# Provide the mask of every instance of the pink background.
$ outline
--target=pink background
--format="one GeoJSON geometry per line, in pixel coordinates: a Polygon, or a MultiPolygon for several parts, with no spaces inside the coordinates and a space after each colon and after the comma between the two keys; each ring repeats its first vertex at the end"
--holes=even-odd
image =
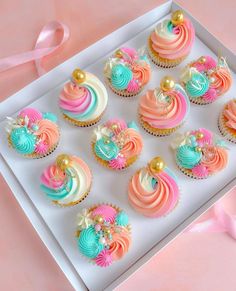
{"type": "MultiPolygon", "coordinates": [[[[1,0],[0,7],[0,58],[32,49],[36,39],[43,25],[49,21],[57,19],[67,24],[71,32],[71,37],[61,51],[52,58],[44,61],[45,67],[49,70],[87,46],[126,23],[164,2],[163,0],[128,0],[111,1],[99,0],[95,1],[71,0],[1,0]]],[[[143,267],[117,290],[157,290],[206,291],[210,290],[219,291],[223,290],[234,291],[236,284],[235,270],[236,266],[236,254],[235,241],[225,234],[184,234],[180,236],[164,250],[143,267]]],[[[4,180],[0,175],[1,194],[0,199],[0,219],[1,223],[0,240],[0,290],[32,290],[36,291],[73,290],[71,286],[45,247],[22,211],[4,180]]],[[[197,0],[178,0],[187,9],[230,49],[236,53],[235,31],[236,22],[235,13],[236,5],[234,0],[197,0]]],[[[0,74],[0,98],[3,100],[38,77],[33,63],[30,63],[0,74]]],[[[232,192],[227,199],[230,205],[236,194],[236,191],[232,192]]]]}

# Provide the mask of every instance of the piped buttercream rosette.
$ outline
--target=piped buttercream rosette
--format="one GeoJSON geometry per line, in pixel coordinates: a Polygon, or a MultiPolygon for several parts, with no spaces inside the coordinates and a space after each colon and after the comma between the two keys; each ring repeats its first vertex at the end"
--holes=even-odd
{"type": "Polygon", "coordinates": [[[90,190],[92,182],[92,175],[90,170],[87,164],[83,160],[76,156],[71,156],[66,154],[62,154],[57,157],[56,162],[48,166],[43,172],[41,176],[41,183],[40,188],[53,203],[63,207],[76,205],[84,200],[88,194],[90,190]]]}
{"type": "Polygon", "coordinates": [[[139,170],[134,174],[129,183],[128,190],[128,198],[131,205],[136,211],[148,217],[156,218],[165,215],[174,209],[177,204],[179,200],[180,192],[177,181],[177,179],[171,170],[167,168],[164,162],[160,157],[156,157],[145,167],[139,170]]]}
{"type": "Polygon", "coordinates": [[[151,76],[151,70],[149,62],[144,52],[138,51],[132,48],[122,47],[116,51],[107,61],[104,68],[104,74],[110,87],[115,93],[124,97],[130,97],[138,94],[142,89],[149,81],[151,76]]]}
{"type": "Polygon", "coordinates": [[[101,164],[111,169],[116,170],[120,170],[126,168],[136,161],[141,153],[143,147],[143,143],[142,138],[134,121],[127,123],[121,119],[112,119],[94,129],[92,140],[92,149],[96,159],[101,164]]]}
{"type": "Polygon", "coordinates": [[[57,124],[57,117],[53,114],[49,112],[43,113],[37,109],[29,108],[25,108],[18,114],[16,118],[8,117],[7,118],[6,130],[8,135],[8,141],[10,146],[18,153],[26,157],[33,158],[41,158],[48,155],[54,151],[58,144],[60,137],[60,132],[59,128],[57,124]]]}
{"type": "Polygon", "coordinates": [[[160,87],[156,88],[153,90],[148,90],[140,99],[138,111],[139,119],[142,126],[146,131],[153,135],[160,136],[164,136],[169,135],[174,132],[177,128],[183,124],[187,117],[189,113],[190,107],[190,103],[187,95],[185,91],[182,86],[174,82],[171,76],[167,76],[162,79],[160,83],[160,87]]]}
{"type": "Polygon", "coordinates": [[[80,253],[98,266],[101,267],[108,267],[115,261],[122,259],[129,250],[131,243],[131,229],[128,216],[126,213],[116,206],[108,204],[100,204],[87,209],[83,209],[77,216],[76,225],[77,223],[77,242],[80,253]]]}
{"type": "Polygon", "coordinates": [[[221,139],[210,131],[204,128],[200,128],[197,130],[190,131],[184,134],[177,134],[171,145],[175,152],[175,156],[176,162],[178,166],[182,172],[190,177],[198,179],[204,179],[217,173],[223,170],[227,166],[228,160],[228,149],[224,140],[221,139]]]}
{"type": "Polygon", "coordinates": [[[200,58],[186,66],[183,71],[181,77],[181,82],[182,82],[191,102],[196,104],[203,105],[211,103],[218,99],[222,95],[226,93],[230,89],[232,82],[232,78],[230,70],[226,62],[225,58],[219,57],[217,62],[210,56],[201,56],[200,58]]]}

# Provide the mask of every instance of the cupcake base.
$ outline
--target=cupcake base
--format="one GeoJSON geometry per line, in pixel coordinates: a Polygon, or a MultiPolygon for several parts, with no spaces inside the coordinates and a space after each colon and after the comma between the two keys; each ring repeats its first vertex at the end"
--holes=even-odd
{"type": "Polygon", "coordinates": [[[92,151],[94,156],[98,163],[107,168],[115,171],[120,171],[125,169],[132,165],[138,158],[138,156],[135,156],[128,159],[126,163],[125,167],[124,167],[120,169],[115,169],[109,166],[109,162],[102,159],[97,156],[94,149],[95,143],[92,143],[92,151]]]}
{"type": "Polygon", "coordinates": [[[94,125],[100,121],[102,117],[103,113],[100,116],[93,120],[87,121],[79,121],[72,118],[63,113],[63,118],[70,123],[76,126],[81,127],[88,127],[94,125]]]}
{"type": "Polygon", "coordinates": [[[160,67],[165,68],[171,68],[175,67],[181,63],[187,56],[187,55],[177,59],[173,60],[160,57],[158,53],[152,48],[152,43],[151,38],[150,36],[148,42],[147,46],[147,50],[151,60],[152,60],[153,63],[160,67]]]}
{"type": "Polygon", "coordinates": [[[218,126],[220,133],[221,131],[222,136],[223,136],[229,141],[236,144],[236,130],[234,130],[232,129],[227,127],[226,124],[227,121],[224,116],[222,112],[221,111],[218,121],[218,126]]]}
{"type": "Polygon", "coordinates": [[[70,207],[76,205],[80,203],[87,197],[90,192],[91,187],[91,185],[89,189],[79,200],[65,204],[61,204],[60,202],[53,200],[52,203],[58,206],[63,208],[66,207],[70,207]]]}
{"type": "Polygon", "coordinates": [[[155,128],[150,125],[145,121],[143,121],[141,116],[139,116],[139,121],[144,130],[145,130],[150,134],[154,135],[155,136],[161,137],[168,136],[175,132],[181,125],[178,126],[173,128],[167,129],[161,129],[155,128]]]}
{"type": "Polygon", "coordinates": [[[178,167],[181,172],[187,176],[194,179],[199,180],[203,180],[208,178],[209,177],[211,176],[209,175],[206,177],[198,177],[194,175],[193,174],[191,170],[187,169],[186,169],[182,167],[177,164],[178,167]]]}
{"type": "MultiPolygon", "coordinates": [[[[30,159],[40,159],[45,157],[49,155],[55,151],[59,143],[59,141],[57,144],[50,148],[48,152],[44,154],[40,155],[36,153],[21,155],[23,156],[30,159]]],[[[9,147],[10,147],[14,149],[14,147],[12,145],[10,138],[10,136],[8,136],[8,143],[9,147]]]]}
{"type": "Polygon", "coordinates": [[[139,87],[141,88],[136,92],[129,92],[126,90],[118,90],[113,87],[108,79],[106,77],[106,82],[110,89],[116,94],[122,97],[133,97],[139,94],[143,89],[143,87],[139,87]]]}
{"type": "Polygon", "coordinates": [[[214,101],[213,102],[205,101],[202,97],[194,98],[193,98],[189,96],[189,98],[190,102],[198,105],[207,105],[213,103],[214,101]]]}

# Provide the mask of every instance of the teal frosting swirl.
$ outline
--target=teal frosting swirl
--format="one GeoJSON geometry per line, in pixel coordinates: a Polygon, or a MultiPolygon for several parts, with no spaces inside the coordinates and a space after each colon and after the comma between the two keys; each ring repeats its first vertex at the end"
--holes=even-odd
{"type": "Polygon", "coordinates": [[[128,215],[123,211],[122,211],[118,213],[115,219],[116,224],[120,226],[124,226],[124,227],[128,225],[129,221],[128,215]]]}
{"type": "Polygon", "coordinates": [[[36,136],[27,131],[28,130],[24,127],[21,128],[16,128],[11,131],[10,138],[12,145],[16,150],[18,152],[22,154],[31,154],[34,152],[35,148],[36,140],[36,136]]]}
{"type": "Polygon", "coordinates": [[[46,119],[47,119],[55,123],[57,122],[57,116],[54,114],[50,112],[47,112],[43,113],[43,118],[46,119]]]}
{"type": "Polygon", "coordinates": [[[207,77],[203,74],[199,73],[194,73],[189,81],[187,81],[186,86],[186,88],[185,86],[187,92],[191,97],[196,98],[200,97],[206,93],[209,88],[209,81],[207,77]]]}
{"type": "Polygon", "coordinates": [[[114,142],[109,139],[108,140],[103,138],[100,138],[96,143],[94,148],[97,156],[106,161],[108,161],[112,160],[116,158],[119,152],[119,148],[118,147],[114,142]]]}
{"type": "Polygon", "coordinates": [[[196,150],[192,147],[188,145],[183,145],[178,148],[176,154],[176,158],[178,165],[187,169],[191,169],[199,163],[201,159],[203,153],[195,151],[196,150]]]}
{"type": "Polygon", "coordinates": [[[82,230],[79,236],[78,241],[78,246],[81,253],[85,256],[91,259],[96,258],[99,253],[104,249],[104,245],[99,242],[99,236],[96,232],[93,226],[91,226],[87,228],[82,230]]]}
{"type": "Polygon", "coordinates": [[[128,84],[131,80],[133,76],[133,73],[127,66],[120,64],[117,65],[113,66],[111,73],[111,83],[114,88],[119,90],[123,90],[127,88],[128,84]]]}

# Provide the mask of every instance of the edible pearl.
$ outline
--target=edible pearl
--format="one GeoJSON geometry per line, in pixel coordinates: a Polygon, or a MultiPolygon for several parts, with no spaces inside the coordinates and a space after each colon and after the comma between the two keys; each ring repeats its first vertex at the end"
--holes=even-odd
{"type": "Polygon", "coordinates": [[[163,170],[165,166],[165,164],[163,160],[162,161],[161,157],[155,157],[154,160],[153,158],[149,164],[150,170],[155,173],[157,173],[163,170]]]}

